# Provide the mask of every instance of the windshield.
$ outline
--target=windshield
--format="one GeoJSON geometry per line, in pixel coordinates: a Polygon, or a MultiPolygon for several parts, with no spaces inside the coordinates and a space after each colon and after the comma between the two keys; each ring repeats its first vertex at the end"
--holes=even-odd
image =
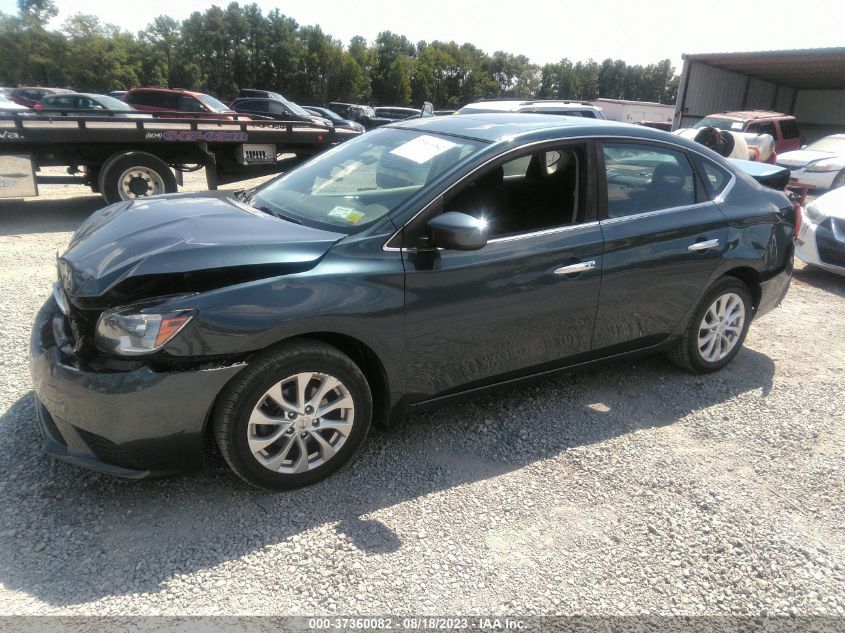
{"type": "Polygon", "coordinates": [[[845,136],[832,136],[823,138],[811,144],[806,148],[809,150],[831,152],[845,155],[845,136]]]}
{"type": "Polygon", "coordinates": [[[202,94],[197,96],[208,108],[214,112],[228,112],[229,108],[225,105],[213,97],[206,95],[202,94]]]}
{"type": "Polygon", "coordinates": [[[310,109],[315,115],[323,117],[335,121],[343,121],[344,119],[337,114],[328,109],[322,108],[312,108],[310,109]]]}
{"type": "Polygon", "coordinates": [[[96,97],[97,102],[108,110],[135,110],[128,104],[115,98],[103,95],[96,97]]]}
{"type": "Polygon", "coordinates": [[[693,127],[695,128],[712,127],[722,130],[726,130],[741,131],[744,126],[744,122],[714,117],[705,117],[705,118],[696,123],[693,127]]]}
{"type": "Polygon", "coordinates": [[[408,200],[428,183],[474,155],[486,144],[482,141],[435,135],[413,130],[381,128],[332,148],[257,193],[252,202],[254,207],[295,222],[344,233],[355,233],[385,216],[408,200]]]}
{"type": "Polygon", "coordinates": [[[308,118],[314,116],[302,108],[302,107],[295,103],[290,101],[284,100],[285,105],[296,115],[308,118]]]}

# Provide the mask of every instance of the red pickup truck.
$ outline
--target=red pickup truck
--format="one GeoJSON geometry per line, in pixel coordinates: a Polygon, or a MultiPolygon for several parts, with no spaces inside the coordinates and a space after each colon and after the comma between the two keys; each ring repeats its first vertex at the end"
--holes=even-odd
{"type": "Polygon", "coordinates": [[[759,110],[750,110],[748,111],[724,112],[707,116],[696,123],[693,128],[713,127],[734,132],[771,135],[775,142],[775,150],[777,154],[801,148],[801,138],[797,120],[793,116],[775,112],[759,110]]]}

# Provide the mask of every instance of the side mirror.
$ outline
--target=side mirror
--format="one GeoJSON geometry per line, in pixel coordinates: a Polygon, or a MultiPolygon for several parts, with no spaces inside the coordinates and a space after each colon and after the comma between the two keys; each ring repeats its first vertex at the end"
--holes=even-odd
{"type": "Polygon", "coordinates": [[[433,106],[431,102],[425,101],[422,106],[420,116],[422,118],[428,118],[434,116],[433,106]]]}
{"type": "Polygon", "coordinates": [[[426,223],[433,240],[434,246],[449,250],[473,251],[483,248],[487,243],[487,226],[485,221],[477,219],[467,214],[458,212],[445,212],[426,223]]]}

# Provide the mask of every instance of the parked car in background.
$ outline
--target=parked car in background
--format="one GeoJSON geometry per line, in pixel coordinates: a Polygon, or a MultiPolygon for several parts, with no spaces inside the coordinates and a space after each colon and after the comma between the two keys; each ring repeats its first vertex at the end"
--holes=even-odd
{"type": "Polygon", "coordinates": [[[258,116],[287,121],[299,121],[332,127],[331,121],[324,117],[312,114],[300,106],[290,101],[282,101],[270,98],[238,98],[229,105],[231,109],[236,112],[253,116],[258,116]]]}
{"type": "Polygon", "coordinates": [[[756,134],[767,134],[773,137],[775,145],[775,152],[779,154],[801,148],[800,130],[797,121],[794,116],[776,112],[757,110],[724,112],[707,116],[696,123],[693,128],[713,127],[734,132],[756,134]]]}
{"type": "Polygon", "coordinates": [[[365,132],[365,127],[361,124],[357,122],[345,119],[333,111],[326,108],[311,106],[301,106],[307,111],[316,116],[322,117],[331,121],[335,128],[343,128],[361,132],[365,132]]]}
{"type": "Polygon", "coordinates": [[[263,98],[274,99],[285,102],[288,101],[284,96],[277,92],[265,90],[253,89],[240,89],[237,97],[238,99],[247,98],[263,98]]]}
{"type": "Polygon", "coordinates": [[[801,226],[796,243],[796,254],[799,259],[809,265],[827,270],[840,275],[845,275],[845,187],[840,187],[811,201],[804,209],[801,226]]]}
{"type": "Polygon", "coordinates": [[[331,102],[327,104],[327,108],[342,117],[348,120],[355,120],[349,114],[351,108],[356,107],[363,107],[356,104],[340,102],[331,102]]]}
{"type": "Polygon", "coordinates": [[[375,116],[381,119],[385,119],[392,122],[420,116],[420,110],[406,107],[386,106],[374,107],[375,116]]]}
{"type": "Polygon", "coordinates": [[[835,134],[823,138],[799,150],[785,153],[778,157],[777,164],[789,168],[791,173],[792,184],[813,189],[826,189],[837,188],[845,186],[845,134],[835,134]]]}
{"type": "Polygon", "coordinates": [[[434,110],[433,113],[436,116],[446,116],[450,115],[455,114],[456,110],[434,110]]]}
{"type": "Polygon", "coordinates": [[[327,106],[327,108],[343,118],[360,124],[366,129],[371,129],[377,126],[372,123],[376,115],[372,106],[339,102],[330,102],[327,106]]]}
{"type": "Polygon", "coordinates": [[[195,117],[200,116],[205,118],[231,120],[237,113],[215,98],[203,93],[179,89],[153,88],[136,88],[128,91],[123,100],[137,110],[151,112],[172,112],[174,117],[195,117]]]}
{"type": "Polygon", "coordinates": [[[18,112],[26,112],[30,113],[33,111],[27,107],[15,102],[10,100],[7,96],[0,94],[0,110],[2,110],[13,113],[18,112]]]}
{"type": "Polygon", "coordinates": [[[795,210],[783,192],[764,188],[716,154],[692,142],[650,129],[582,118],[486,113],[477,115],[417,118],[385,126],[342,144],[274,180],[235,196],[221,192],[152,197],[109,206],[85,220],[58,261],[58,281],[32,327],[30,358],[37,416],[48,453],[81,466],[133,478],[170,473],[202,463],[204,443],[212,436],[231,469],[250,484],[270,489],[294,488],[322,480],[350,460],[366,438],[371,422],[387,424],[421,408],[628,354],[666,352],[678,366],[699,374],[721,370],[739,353],[751,322],[773,309],[786,294],[792,274],[795,210]]]}
{"type": "Polygon", "coordinates": [[[552,100],[483,100],[465,105],[455,113],[459,115],[491,112],[512,112],[574,116],[593,119],[604,119],[601,108],[588,103],[552,100]]]}
{"type": "MultiPolygon", "coordinates": [[[[86,93],[64,93],[53,95],[47,95],[33,108],[37,111],[56,109],[82,111],[70,113],[76,116],[93,116],[102,115],[103,111],[110,111],[115,112],[114,116],[125,118],[148,118],[152,115],[140,113],[127,103],[116,98],[105,95],[86,93]]],[[[48,114],[54,115],[58,113],[44,112],[48,114]]]]}
{"type": "Polygon", "coordinates": [[[111,97],[122,100],[125,95],[126,95],[128,91],[126,90],[116,90],[106,93],[106,95],[111,97]]]}
{"type": "Polygon", "coordinates": [[[72,90],[57,88],[31,87],[20,87],[12,90],[9,95],[9,99],[21,105],[32,108],[46,96],[54,94],[69,93],[73,92],[72,90]]]}

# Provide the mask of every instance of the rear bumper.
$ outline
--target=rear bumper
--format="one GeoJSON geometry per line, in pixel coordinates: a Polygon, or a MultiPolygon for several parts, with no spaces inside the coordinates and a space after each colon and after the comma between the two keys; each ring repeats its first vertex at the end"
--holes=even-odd
{"type": "Polygon", "coordinates": [[[76,465],[118,476],[136,478],[168,474],[197,467],[202,461],[204,428],[216,396],[229,379],[242,369],[243,365],[204,370],[172,372],[156,372],[146,367],[126,372],[95,372],[83,371],[65,363],[51,333],[53,320],[59,313],[54,299],[50,298],[37,316],[31,335],[30,369],[34,385],[38,423],[44,439],[43,449],[50,455],[76,465]]]}
{"type": "Polygon", "coordinates": [[[788,291],[791,282],[794,265],[792,256],[790,255],[785,266],[784,270],[760,284],[761,288],[761,299],[755,314],[755,319],[767,314],[780,304],[788,291]]]}

